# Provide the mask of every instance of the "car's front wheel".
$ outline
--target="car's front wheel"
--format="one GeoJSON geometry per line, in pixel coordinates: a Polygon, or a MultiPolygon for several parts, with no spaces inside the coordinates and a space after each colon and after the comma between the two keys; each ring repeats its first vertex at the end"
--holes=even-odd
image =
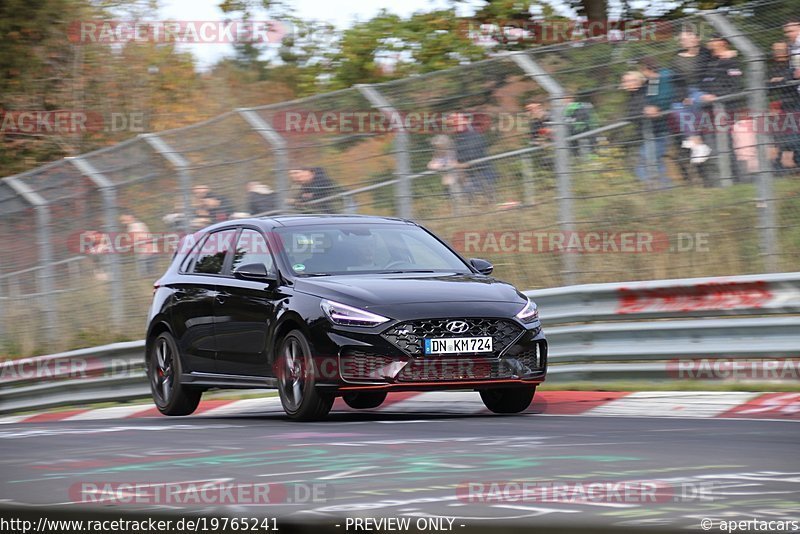
{"type": "Polygon", "coordinates": [[[315,375],[310,346],[305,336],[298,330],[293,330],[286,335],[281,342],[277,354],[276,366],[279,394],[284,411],[291,419],[301,421],[309,421],[322,419],[330,412],[334,399],[332,395],[320,392],[315,386],[315,375]]]}
{"type": "Polygon", "coordinates": [[[200,401],[202,394],[202,390],[189,388],[181,383],[181,362],[176,344],[172,335],[167,332],[163,332],[155,339],[151,345],[148,357],[147,369],[153,400],[161,414],[172,416],[178,416],[189,415],[195,411],[200,401]]]}
{"type": "Polygon", "coordinates": [[[387,393],[385,392],[357,392],[345,393],[342,397],[345,403],[352,408],[357,409],[367,409],[376,408],[382,404],[387,397],[387,393]]]}
{"type": "Polygon", "coordinates": [[[503,414],[510,414],[522,412],[529,407],[532,401],[536,390],[536,386],[524,386],[520,387],[498,388],[481,390],[480,393],[482,400],[487,408],[494,413],[503,414]]]}

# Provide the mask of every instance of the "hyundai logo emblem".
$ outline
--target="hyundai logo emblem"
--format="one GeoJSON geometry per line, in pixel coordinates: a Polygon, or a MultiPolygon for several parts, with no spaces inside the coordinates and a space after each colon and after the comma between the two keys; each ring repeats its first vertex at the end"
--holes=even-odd
{"type": "Polygon", "coordinates": [[[451,321],[446,324],[446,329],[453,333],[460,334],[467,332],[469,329],[469,325],[464,321],[455,320],[457,321],[451,321]]]}

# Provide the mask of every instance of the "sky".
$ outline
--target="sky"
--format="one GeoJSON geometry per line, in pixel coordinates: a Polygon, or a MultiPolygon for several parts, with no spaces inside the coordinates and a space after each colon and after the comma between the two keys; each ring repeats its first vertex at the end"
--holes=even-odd
{"type": "MultiPolygon", "coordinates": [[[[305,20],[318,20],[332,23],[340,29],[349,27],[354,20],[367,20],[376,14],[383,7],[401,16],[407,16],[417,11],[425,11],[437,8],[447,7],[448,3],[443,0],[349,0],[289,0],[295,9],[295,15],[305,20]]],[[[218,7],[220,0],[160,0],[161,16],[166,19],[205,21],[221,20],[224,14],[218,7]]],[[[231,46],[224,44],[199,44],[185,47],[194,53],[201,69],[206,68],[224,56],[233,54],[231,46]]],[[[469,4],[462,9],[470,10],[469,4]]]]}
{"type": "MultiPolygon", "coordinates": [[[[382,8],[404,17],[418,11],[427,11],[438,8],[445,8],[450,5],[446,0],[287,0],[295,9],[294,14],[304,20],[313,20],[330,22],[340,29],[348,28],[356,20],[369,20],[382,8]]],[[[215,21],[224,19],[223,14],[218,6],[221,0],[159,0],[161,18],[175,20],[215,21]]],[[[205,70],[223,57],[233,55],[233,48],[228,44],[198,44],[183,46],[196,56],[199,70],[205,70]]],[[[466,16],[473,14],[476,7],[484,3],[480,0],[468,0],[458,5],[459,15],[466,16]]],[[[674,0],[664,0],[657,2],[650,0],[633,0],[630,5],[635,8],[644,8],[656,4],[663,6],[674,4],[674,0]]],[[[574,16],[576,15],[559,0],[543,0],[548,3],[561,15],[574,16]]],[[[620,2],[611,0],[608,5],[612,8],[620,2]]]]}

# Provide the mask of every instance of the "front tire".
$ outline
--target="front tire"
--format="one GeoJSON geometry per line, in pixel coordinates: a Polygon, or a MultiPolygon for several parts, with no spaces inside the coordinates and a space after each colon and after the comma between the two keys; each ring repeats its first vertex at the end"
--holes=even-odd
{"type": "Polygon", "coordinates": [[[387,392],[370,392],[357,392],[345,393],[342,397],[344,402],[350,407],[354,409],[369,409],[376,408],[382,404],[387,397],[387,392]]]}
{"type": "Polygon", "coordinates": [[[536,390],[536,386],[520,386],[522,387],[501,388],[481,390],[480,394],[483,402],[490,411],[500,414],[509,414],[520,413],[529,407],[533,399],[536,390]]]}
{"type": "Polygon", "coordinates": [[[170,416],[180,416],[189,415],[195,411],[200,401],[202,394],[201,390],[187,387],[181,383],[180,379],[182,372],[181,361],[176,343],[172,335],[167,332],[162,332],[152,343],[148,354],[147,369],[153,400],[160,413],[170,416]]]}
{"type": "Polygon", "coordinates": [[[315,375],[310,345],[301,331],[292,329],[283,339],[280,344],[276,359],[279,394],[284,411],[290,419],[298,421],[313,421],[325,418],[332,408],[334,397],[320,392],[315,386],[315,375]]]}

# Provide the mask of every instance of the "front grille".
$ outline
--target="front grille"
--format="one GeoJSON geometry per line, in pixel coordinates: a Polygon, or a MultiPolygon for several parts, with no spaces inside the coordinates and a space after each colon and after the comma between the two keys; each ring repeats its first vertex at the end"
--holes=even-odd
{"type": "Polygon", "coordinates": [[[543,359],[537,358],[535,350],[530,350],[518,356],[498,359],[482,357],[460,358],[422,358],[410,361],[397,376],[398,382],[441,381],[463,381],[525,378],[543,371],[542,367],[543,359]]]}
{"type": "Polygon", "coordinates": [[[416,356],[423,354],[424,338],[471,337],[491,336],[493,340],[494,355],[498,355],[516,340],[524,329],[514,322],[506,319],[488,319],[482,318],[474,319],[460,319],[467,323],[468,329],[464,333],[455,334],[446,329],[446,324],[455,319],[433,319],[410,321],[397,324],[383,333],[383,337],[405,353],[416,356]]]}
{"type": "Polygon", "coordinates": [[[383,371],[398,359],[376,353],[352,349],[348,349],[340,356],[340,373],[342,378],[346,380],[357,381],[383,381],[383,371]]]}

